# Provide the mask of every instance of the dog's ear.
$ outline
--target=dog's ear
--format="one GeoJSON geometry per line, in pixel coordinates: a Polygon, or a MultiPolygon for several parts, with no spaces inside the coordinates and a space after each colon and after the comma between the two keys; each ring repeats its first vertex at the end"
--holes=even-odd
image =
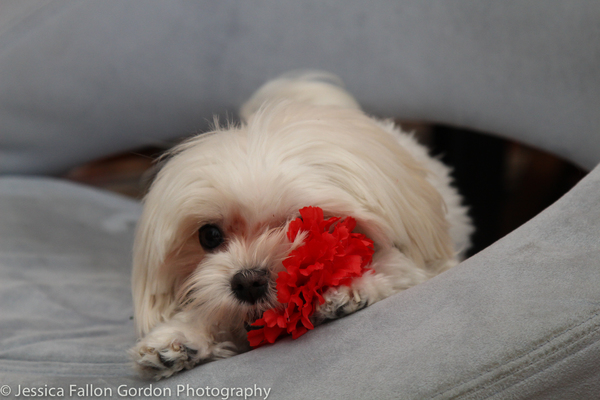
{"type": "Polygon", "coordinates": [[[164,247],[164,234],[155,217],[154,204],[147,203],[138,225],[134,246],[133,255],[132,288],[135,317],[136,331],[140,337],[148,333],[154,326],[168,318],[174,306],[175,277],[165,272],[164,264],[167,256],[167,251],[164,247]]]}
{"type": "Polygon", "coordinates": [[[188,182],[176,179],[178,167],[168,162],[159,173],[144,201],[144,208],[137,227],[133,250],[132,288],[136,328],[137,334],[141,336],[149,332],[155,325],[170,318],[177,307],[177,292],[183,281],[191,274],[202,259],[204,254],[197,237],[198,221],[187,214],[185,205],[188,200],[185,196],[178,196],[172,194],[183,192],[188,182]]]}
{"type": "Polygon", "coordinates": [[[360,109],[359,103],[343,88],[343,82],[335,75],[326,72],[313,70],[295,71],[283,75],[266,83],[258,89],[246,103],[240,108],[240,116],[246,123],[264,104],[272,103],[281,100],[321,106],[336,106],[346,108],[360,109]]]}

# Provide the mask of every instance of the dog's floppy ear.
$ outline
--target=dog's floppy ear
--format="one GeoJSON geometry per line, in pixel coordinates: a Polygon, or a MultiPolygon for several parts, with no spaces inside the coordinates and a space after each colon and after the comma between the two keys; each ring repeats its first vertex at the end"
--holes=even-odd
{"type": "Polygon", "coordinates": [[[312,105],[325,106],[336,106],[347,108],[360,109],[359,103],[343,88],[343,82],[335,75],[326,72],[314,70],[303,70],[290,72],[268,82],[259,88],[245,104],[240,108],[240,117],[246,122],[266,103],[271,103],[279,99],[289,101],[293,101],[312,105]]]}
{"type": "Polygon", "coordinates": [[[177,293],[181,285],[195,269],[204,257],[204,252],[199,242],[197,233],[202,221],[219,213],[216,209],[220,206],[220,198],[214,199],[215,191],[211,183],[204,179],[205,174],[203,168],[211,168],[215,161],[213,154],[219,153],[210,149],[228,147],[236,138],[236,129],[229,129],[229,135],[224,135],[217,140],[210,139],[220,130],[205,133],[191,138],[175,147],[164,156],[161,167],[144,200],[144,208],[137,227],[133,251],[132,287],[136,327],[138,335],[144,335],[157,324],[170,318],[178,306],[177,293]]]}
{"type": "Polygon", "coordinates": [[[161,229],[158,225],[155,216],[154,204],[147,203],[137,228],[133,254],[132,290],[135,316],[136,332],[140,337],[146,334],[156,325],[169,317],[174,306],[175,276],[164,273],[164,263],[167,256],[165,246],[163,241],[161,229]]]}
{"type": "Polygon", "coordinates": [[[187,218],[186,209],[183,205],[189,199],[175,194],[185,192],[183,188],[189,186],[188,180],[176,179],[179,171],[186,168],[176,164],[173,158],[189,144],[184,142],[169,153],[171,162],[164,163],[144,200],[144,208],[137,227],[133,250],[132,290],[137,334],[141,336],[147,333],[156,325],[171,317],[177,306],[176,298],[178,287],[202,258],[202,252],[196,236],[193,235],[197,230],[196,222],[187,218]]]}

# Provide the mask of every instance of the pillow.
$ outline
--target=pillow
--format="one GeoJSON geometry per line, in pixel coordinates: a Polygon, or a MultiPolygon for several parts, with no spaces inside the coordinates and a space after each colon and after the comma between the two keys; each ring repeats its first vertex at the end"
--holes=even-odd
{"type": "Polygon", "coordinates": [[[561,155],[591,170],[600,159],[600,112],[600,93],[597,89],[600,78],[597,57],[600,46],[597,22],[600,18],[600,5],[579,0],[572,0],[545,5],[535,2],[506,3],[438,2],[432,4],[418,1],[365,3],[355,0],[326,5],[316,1],[247,2],[170,0],[150,3],[144,0],[1,1],[0,34],[0,173],[55,174],[93,158],[146,145],[160,145],[208,128],[214,114],[234,119],[239,106],[263,82],[289,70],[304,68],[323,69],[339,75],[366,110],[381,116],[423,120],[458,125],[512,137],[561,155]]]}

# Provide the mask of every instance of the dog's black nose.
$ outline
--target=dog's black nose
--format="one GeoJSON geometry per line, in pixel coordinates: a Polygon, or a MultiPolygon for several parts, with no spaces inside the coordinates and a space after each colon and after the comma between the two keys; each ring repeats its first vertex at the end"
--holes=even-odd
{"type": "Polygon", "coordinates": [[[268,273],[266,270],[250,269],[236,273],[231,280],[231,288],[237,299],[250,304],[254,304],[264,297],[267,293],[269,285],[269,280],[268,273]]]}

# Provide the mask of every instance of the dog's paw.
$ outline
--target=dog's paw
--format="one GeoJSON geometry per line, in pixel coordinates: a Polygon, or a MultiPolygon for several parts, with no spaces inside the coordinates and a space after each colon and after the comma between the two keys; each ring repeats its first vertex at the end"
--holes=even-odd
{"type": "Polygon", "coordinates": [[[323,295],[325,302],[322,304],[317,305],[315,314],[316,322],[331,319],[336,319],[357,311],[367,306],[368,302],[366,296],[361,294],[357,289],[345,286],[335,288],[329,288],[323,295]]]}
{"type": "Polygon", "coordinates": [[[141,342],[132,349],[130,353],[134,361],[136,370],[145,378],[152,378],[157,380],[168,377],[184,369],[192,369],[199,361],[197,358],[198,350],[186,346],[175,340],[165,346],[154,347],[146,345],[141,342]]]}
{"type": "Polygon", "coordinates": [[[174,337],[167,337],[162,340],[152,333],[140,341],[130,350],[130,354],[134,362],[134,366],[143,378],[157,380],[169,377],[175,373],[185,369],[190,369],[199,364],[217,359],[230,357],[236,354],[235,347],[231,342],[213,343],[215,344],[199,346],[188,341],[181,335],[177,335],[174,337]]]}

